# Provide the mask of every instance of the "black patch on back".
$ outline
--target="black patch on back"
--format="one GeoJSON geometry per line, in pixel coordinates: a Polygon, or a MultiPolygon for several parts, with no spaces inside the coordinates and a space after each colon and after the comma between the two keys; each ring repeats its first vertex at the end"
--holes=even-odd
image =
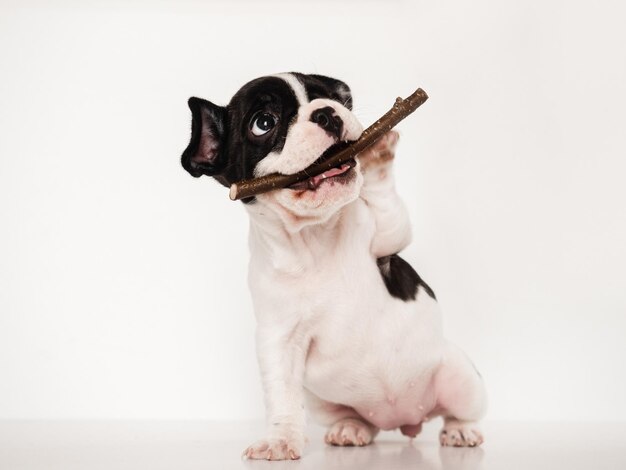
{"type": "Polygon", "coordinates": [[[423,287],[424,291],[432,298],[436,300],[436,297],[433,291],[422,279],[409,263],[396,254],[383,257],[377,259],[377,264],[386,287],[390,295],[405,301],[416,299],[419,286],[423,287]]]}

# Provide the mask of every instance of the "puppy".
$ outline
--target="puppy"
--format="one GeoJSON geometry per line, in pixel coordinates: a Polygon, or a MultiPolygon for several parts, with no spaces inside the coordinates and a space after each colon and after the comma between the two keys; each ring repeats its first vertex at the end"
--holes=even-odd
{"type": "MultiPolygon", "coordinates": [[[[305,402],[312,418],[327,426],[326,443],[341,446],[363,446],[371,443],[379,430],[400,429],[403,434],[415,438],[424,422],[438,415],[445,419],[439,442],[445,446],[476,446],[484,441],[477,424],[486,409],[486,396],[482,379],[466,355],[443,338],[440,313],[434,292],[397,253],[409,244],[411,236],[407,210],[395,190],[391,169],[397,136],[393,131],[354,160],[285,189],[277,190],[243,200],[250,218],[250,257],[248,281],[257,320],[256,340],[267,414],[267,434],[244,451],[245,458],[276,460],[301,458],[305,439],[305,402]]],[[[240,89],[225,108],[195,97],[188,100],[192,115],[191,141],[182,156],[182,166],[193,176],[209,175],[225,186],[240,180],[274,173],[293,174],[313,164],[330,146],[357,139],[364,129],[353,113],[351,91],[345,83],[325,76],[286,73],[254,79],[240,89]]]]}

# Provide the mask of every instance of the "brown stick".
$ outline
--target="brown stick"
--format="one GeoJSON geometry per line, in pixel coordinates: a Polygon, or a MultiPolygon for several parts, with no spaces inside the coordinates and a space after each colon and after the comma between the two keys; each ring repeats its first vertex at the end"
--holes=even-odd
{"type": "Polygon", "coordinates": [[[363,132],[359,139],[351,143],[348,147],[344,148],[320,163],[312,165],[306,169],[294,174],[287,175],[276,173],[235,183],[231,185],[229,194],[231,201],[249,197],[276,189],[283,188],[318,175],[351,159],[373,144],[383,135],[394,127],[402,120],[413,112],[428,99],[427,94],[419,87],[414,93],[405,99],[398,97],[390,110],[363,132]]]}

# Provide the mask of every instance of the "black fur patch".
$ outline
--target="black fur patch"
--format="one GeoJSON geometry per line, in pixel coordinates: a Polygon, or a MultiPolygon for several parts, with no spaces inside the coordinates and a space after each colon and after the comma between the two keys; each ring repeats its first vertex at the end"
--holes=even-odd
{"type": "Polygon", "coordinates": [[[433,291],[422,279],[409,263],[396,254],[377,259],[377,264],[386,287],[390,295],[405,301],[416,299],[419,286],[422,286],[425,292],[432,298],[436,300],[436,297],[433,291]]]}

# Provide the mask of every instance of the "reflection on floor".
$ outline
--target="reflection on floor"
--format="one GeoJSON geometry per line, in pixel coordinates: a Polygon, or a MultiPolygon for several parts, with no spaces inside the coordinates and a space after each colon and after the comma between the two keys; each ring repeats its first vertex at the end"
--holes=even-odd
{"type": "Polygon", "coordinates": [[[323,429],[311,427],[308,433],[310,441],[301,460],[290,462],[242,461],[240,455],[244,448],[262,435],[262,425],[258,423],[175,422],[147,421],[73,421],[0,421],[0,470],[72,470],[163,469],[188,470],[231,469],[368,470],[424,469],[429,470],[474,470],[609,469],[626,470],[626,448],[623,437],[626,433],[626,423],[506,423],[488,422],[483,426],[486,442],[481,448],[441,448],[436,440],[439,423],[431,423],[418,438],[412,441],[396,432],[381,433],[374,444],[364,448],[343,448],[326,446],[322,441],[323,429]]]}

